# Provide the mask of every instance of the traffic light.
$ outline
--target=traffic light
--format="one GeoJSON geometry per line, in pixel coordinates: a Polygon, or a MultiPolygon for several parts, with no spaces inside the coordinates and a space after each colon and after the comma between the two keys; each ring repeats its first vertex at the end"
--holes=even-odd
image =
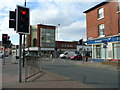
{"type": "Polygon", "coordinates": [[[83,45],[83,39],[80,39],[79,41],[79,45],[83,45]]]}
{"type": "Polygon", "coordinates": [[[10,39],[10,36],[8,36],[7,45],[10,46],[11,42],[9,39],[10,39]]]}
{"type": "Polygon", "coordinates": [[[30,15],[29,12],[29,8],[24,7],[20,6],[17,6],[17,18],[16,25],[17,29],[16,32],[19,33],[23,34],[27,34],[31,33],[29,32],[30,24],[30,17],[29,19],[30,15]]]}
{"type": "Polygon", "coordinates": [[[2,34],[2,45],[7,45],[8,38],[8,34],[2,34]]]}
{"type": "Polygon", "coordinates": [[[15,31],[16,29],[16,8],[15,11],[10,11],[9,14],[9,28],[14,28],[15,31]]]}

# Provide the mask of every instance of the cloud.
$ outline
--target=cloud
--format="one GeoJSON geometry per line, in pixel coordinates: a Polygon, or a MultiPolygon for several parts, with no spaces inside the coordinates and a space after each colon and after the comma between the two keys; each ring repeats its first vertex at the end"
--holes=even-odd
{"type": "MultiPolygon", "coordinates": [[[[27,1],[27,5],[30,9],[30,23],[31,25],[44,24],[57,26],[59,23],[60,25],[58,29],[59,29],[59,40],[80,40],[78,39],[87,37],[84,35],[86,35],[85,14],[82,12],[89,8],[95,4],[97,0],[92,0],[92,1],[95,1],[95,3],[93,2],[86,3],[85,1],[91,1],[91,0],[58,0],[25,0],[27,1]]],[[[0,3],[0,31],[0,38],[2,34],[3,33],[7,33],[12,36],[11,37],[12,42],[19,44],[18,43],[18,35],[13,29],[9,29],[9,11],[15,10],[17,4],[24,6],[24,0],[1,0],[0,3]]],[[[0,39],[1,41],[1,37],[0,39]]]]}
{"type": "Polygon", "coordinates": [[[68,41],[75,40],[79,40],[80,38],[84,38],[84,40],[86,40],[85,36],[86,38],[85,34],[86,36],[85,25],[86,27],[84,20],[83,22],[79,21],[75,21],[77,22],[74,22],[70,25],[63,27],[60,28],[58,27],[59,32],[58,30],[59,34],[59,40],[70,40],[68,41]]]}
{"type": "Polygon", "coordinates": [[[46,24],[50,25],[51,24],[57,26],[59,23],[60,25],[58,29],[59,29],[59,40],[79,40],[81,38],[85,38],[86,33],[85,33],[86,31],[85,26],[86,28],[85,19],[85,15],[81,9],[85,4],[84,2],[84,4],[78,3],[80,4],[76,3],[60,3],[62,4],[56,3],[43,3],[43,6],[42,5],[41,8],[34,9],[31,12],[31,24],[34,25],[42,23],[42,24],[46,24]],[[43,9],[42,7],[43,7],[44,7],[43,9]]]}

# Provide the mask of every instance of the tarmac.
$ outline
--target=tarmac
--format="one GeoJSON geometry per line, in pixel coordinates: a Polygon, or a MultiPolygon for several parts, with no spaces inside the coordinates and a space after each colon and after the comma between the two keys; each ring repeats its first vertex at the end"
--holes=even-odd
{"type": "MultiPolygon", "coordinates": [[[[13,64],[9,62],[10,63],[6,63],[6,65],[3,65],[2,82],[2,88],[94,88],[93,86],[89,86],[89,85],[78,82],[64,76],[59,75],[55,73],[46,71],[44,70],[37,75],[37,79],[36,77],[35,79],[25,82],[24,67],[23,69],[22,78],[22,82],[19,82],[18,79],[18,64],[13,64]]],[[[80,65],[87,67],[102,68],[112,70],[117,70],[119,69],[115,66],[107,65],[102,65],[101,63],[95,62],[83,62],[85,63],[78,61],[72,61],[75,63],[73,64],[80,65]]]]}

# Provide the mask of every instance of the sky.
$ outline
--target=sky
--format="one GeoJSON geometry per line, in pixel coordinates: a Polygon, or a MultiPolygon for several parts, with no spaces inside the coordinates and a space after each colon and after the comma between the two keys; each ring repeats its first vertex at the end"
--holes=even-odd
{"type": "MultiPolygon", "coordinates": [[[[77,41],[82,38],[85,40],[86,40],[86,14],[84,13],[83,12],[105,0],[70,0],[27,0],[25,1],[27,1],[27,7],[30,8],[30,25],[36,25],[38,24],[53,25],[58,27],[56,29],[58,33],[58,37],[57,40],[64,41],[77,41]],[[57,25],[60,24],[59,26],[57,25]]],[[[16,7],[16,5],[24,6],[24,2],[25,0],[6,0],[0,0],[0,42],[2,39],[2,34],[8,34],[10,37],[11,42],[16,45],[19,44],[19,34],[14,31],[14,29],[10,28],[9,27],[9,11],[14,11],[16,7]]]]}

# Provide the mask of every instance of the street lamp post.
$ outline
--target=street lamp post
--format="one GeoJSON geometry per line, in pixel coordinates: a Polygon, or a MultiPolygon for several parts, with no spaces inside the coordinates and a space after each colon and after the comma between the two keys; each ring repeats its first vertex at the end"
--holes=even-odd
{"type": "Polygon", "coordinates": [[[58,23],[57,30],[57,40],[59,40],[59,32],[58,27],[61,25],[59,24],[58,23]]]}
{"type": "MultiPolygon", "coordinates": [[[[58,32],[58,26],[60,26],[60,24],[58,24],[56,30],[56,36],[55,34],[56,38],[55,41],[56,41],[59,41],[57,40],[59,39],[58,32]]],[[[56,42],[55,43],[55,59],[57,56],[57,46],[56,42]]]]}

